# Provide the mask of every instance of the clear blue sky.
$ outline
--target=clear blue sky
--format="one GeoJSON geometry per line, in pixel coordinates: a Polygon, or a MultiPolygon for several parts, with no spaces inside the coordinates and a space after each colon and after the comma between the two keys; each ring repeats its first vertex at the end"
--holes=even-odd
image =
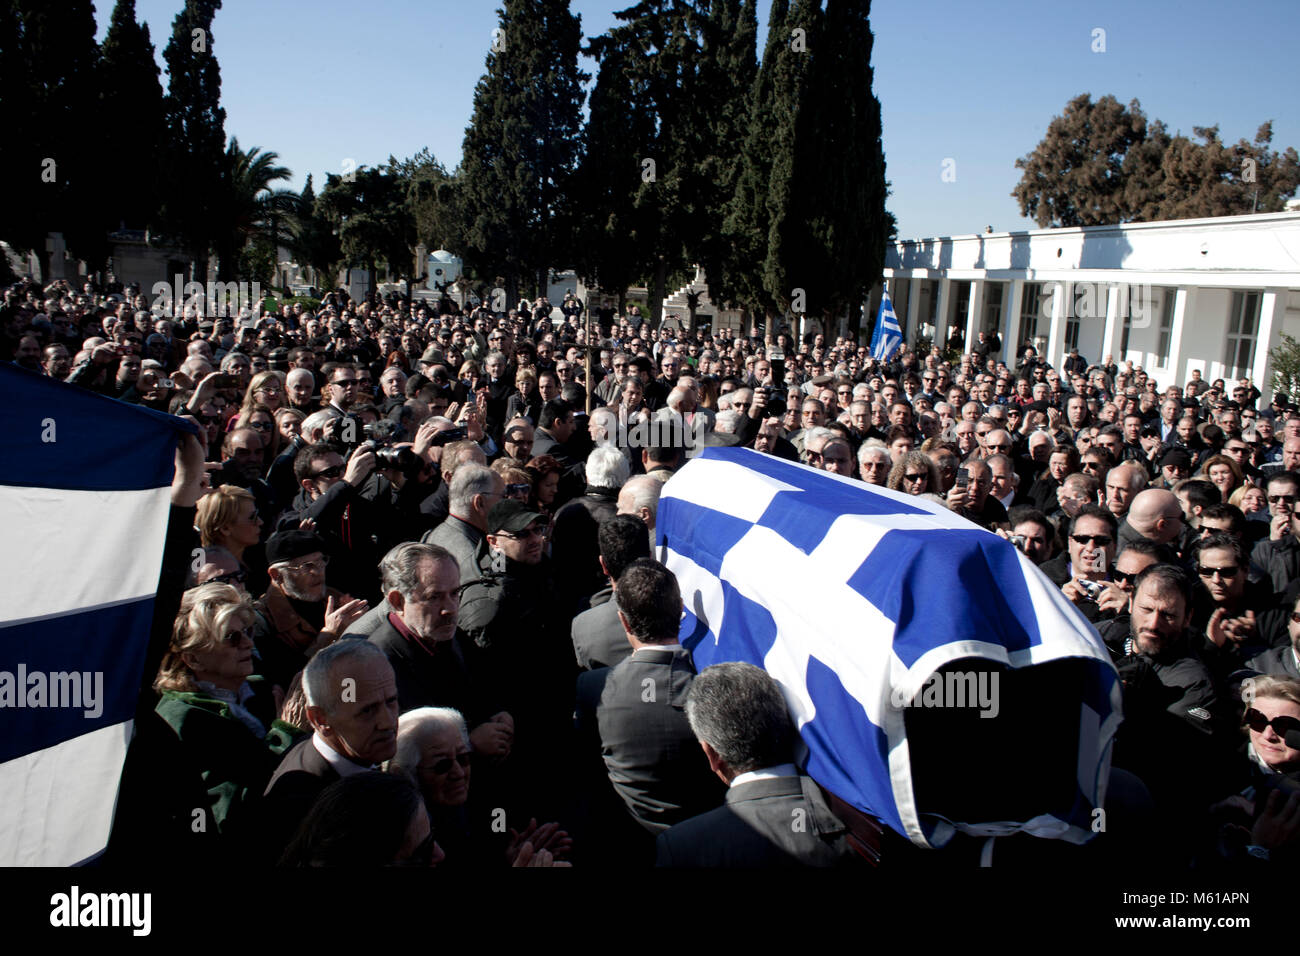
{"type": "MultiPolygon", "coordinates": [[[[1031,227],[1009,194],[1019,177],[1013,161],[1031,151],[1071,97],[1083,92],[1140,101],[1145,113],[1190,136],[1192,127],[1219,125],[1225,142],[1252,138],[1261,121],[1274,120],[1274,148],[1300,145],[1293,44],[1300,25],[1300,2],[1276,0],[1234,5],[1198,0],[1094,0],[1086,5],[1047,0],[878,0],[873,6],[875,91],[881,102],[887,171],[901,237],[912,238],[1031,227]],[[1092,53],[1093,29],[1105,29],[1106,52],[1092,53]],[[944,159],[955,160],[956,181],[941,182],[944,159]]],[[[345,157],[365,166],[411,155],[426,146],[450,169],[459,163],[462,139],[497,17],[493,0],[315,0],[227,0],[214,20],[212,48],[220,62],[227,135],[277,153],[299,188],[310,171],[319,186],[326,172],[341,172],[345,157]]],[[[182,0],[137,0],[137,17],[148,23],[167,85],[161,55],[182,0]]],[[[630,0],[571,0],[587,37],[604,32],[630,0]]],[[[102,40],[112,8],[111,0],[100,0],[97,12],[102,40]]],[[[760,38],[765,34],[768,0],[761,0],[760,38]]]]}

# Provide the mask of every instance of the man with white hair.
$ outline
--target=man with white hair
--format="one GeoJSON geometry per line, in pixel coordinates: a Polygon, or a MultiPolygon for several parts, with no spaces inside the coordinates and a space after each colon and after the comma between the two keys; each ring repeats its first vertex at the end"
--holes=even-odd
{"type": "Polygon", "coordinates": [[[308,414],[316,407],[313,401],[313,394],[315,390],[315,377],[310,369],[300,368],[294,368],[289,371],[286,377],[286,390],[290,407],[297,408],[308,414]]]}
{"type": "Polygon", "coordinates": [[[599,565],[598,529],[601,522],[617,513],[618,494],[631,475],[627,458],[614,444],[601,444],[591,451],[586,463],[586,493],[567,503],[556,513],[552,534],[552,556],[555,567],[566,569],[559,586],[566,611],[576,609],[604,585],[604,577],[599,565]]]}
{"type": "Polygon", "coordinates": [[[644,522],[649,532],[650,539],[653,544],[657,507],[664,483],[656,478],[645,475],[639,475],[631,478],[624,484],[617,497],[617,513],[621,515],[630,515],[638,517],[644,522]]]}
{"type": "Polygon", "coordinates": [[[866,439],[858,450],[859,476],[866,483],[883,487],[887,484],[888,477],[892,464],[888,448],[878,439],[866,439]]]}

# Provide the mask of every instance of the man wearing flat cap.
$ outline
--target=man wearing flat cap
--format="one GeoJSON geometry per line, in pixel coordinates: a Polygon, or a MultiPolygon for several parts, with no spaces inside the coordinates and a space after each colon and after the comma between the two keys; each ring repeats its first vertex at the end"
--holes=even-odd
{"type": "Polygon", "coordinates": [[[314,531],[288,530],[273,534],[265,545],[270,584],[263,597],[255,603],[254,644],[262,663],[260,671],[268,681],[287,689],[293,677],[320,650],[337,640],[351,624],[368,610],[368,604],[328,587],[325,582],[328,560],[324,541],[314,531]]]}
{"type": "Polygon", "coordinates": [[[1158,462],[1160,474],[1153,487],[1171,489],[1180,481],[1188,477],[1191,471],[1192,461],[1190,454],[1184,448],[1176,447],[1165,452],[1158,462]]]}

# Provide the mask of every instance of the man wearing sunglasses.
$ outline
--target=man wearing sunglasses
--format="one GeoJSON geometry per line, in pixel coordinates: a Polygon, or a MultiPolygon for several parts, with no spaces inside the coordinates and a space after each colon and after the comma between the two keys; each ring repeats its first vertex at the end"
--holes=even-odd
{"type": "Polygon", "coordinates": [[[1288,639],[1286,643],[1259,654],[1249,660],[1247,666],[1251,670],[1259,674],[1300,680],[1300,596],[1287,605],[1286,632],[1288,639]]]}
{"type": "Polygon", "coordinates": [[[1296,516],[1296,503],[1300,496],[1300,474],[1288,470],[1270,476],[1265,489],[1271,517],[1269,539],[1260,541],[1251,552],[1251,562],[1267,574],[1275,591],[1284,592],[1290,584],[1300,576],[1300,540],[1296,539],[1300,526],[1296,516]]]}

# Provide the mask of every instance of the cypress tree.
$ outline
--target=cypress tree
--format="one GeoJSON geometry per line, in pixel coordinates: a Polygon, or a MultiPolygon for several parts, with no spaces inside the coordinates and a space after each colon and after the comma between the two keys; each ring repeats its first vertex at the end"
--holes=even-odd
{"type": "Polygon", "coordinates": [[[573,248],[569,195],[579,155],[584,74],[576,66],[581,39],[580,18],[570,13],[567,0],[506,0],[486,63],[487,70],[476,86],[473,115],[464,140],[462,164],[464,207],[467,211],[467,258],[480,275],[503,274],[510,307],[517,301],[521,279],[545,291],[547,269],[570,256],[573,248]]]}
{"type": "Polygon", "coordinates": [[[798,42],[779,47],[774,70],[774,137],[772,170],[767,198],[768,241],[762,276],[766,293],[782,307],[821,317],[828,327],[833,316],[849,307],[851,330],[859,329],[861,296],[879,278],[889,224],[884,208],[886,189],[880,134],[880,107],[871,87],[869,0],[828,0],[824,12],[818,0],[797,0],[785,23],[789,31],[804,30],[806,49],[800,51],[798,42]]]}
{"type": "Polygon", "coordinates": [[[99,101],[104,116],[108,118],[103,149],[97,150],[107,184],[104,212],[108,229],[146,228],[156,220],[160,166],[158,159],[166,127],[160,73],[148,27],[136,21],[135,0],[117,0],[101,50],[99,101]]]}
{"type": "Polygon", "coordinates": [[[220,242],[221,276],[224,280],[236,266],[229,238],[221,235],[221,205],[230,188],[225,152],[224,111],[220,106],[220,72],[214,49],[211,24],[222,0],[186,0],[183,10],[174,18],[172,35],[164,51],[169,76],[168,93],[164,101],[166,127],[165,168],[162,217],[168,229],[187,246],[197,264],[195,281],[207,281],[209,247],[220,242]]]}

